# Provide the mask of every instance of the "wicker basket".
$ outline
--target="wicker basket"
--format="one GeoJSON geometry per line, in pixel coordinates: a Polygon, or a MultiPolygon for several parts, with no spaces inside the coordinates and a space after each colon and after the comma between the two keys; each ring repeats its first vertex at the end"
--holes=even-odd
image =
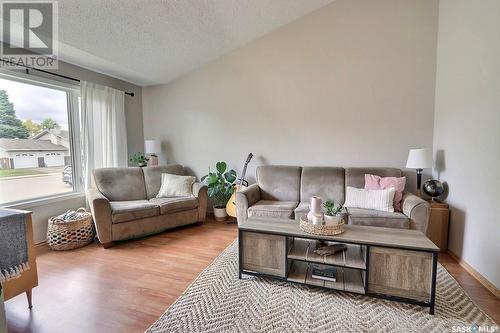
{"type": "Polygon", "coordinates": [[[64,221],[55,217],[49,218],[48,222],[47,241],[50,248],[54,250],[68,250],[82,247],[92,242],[94,238],[94,229],[90,213],[86,212],[85,208],[80,208],[76,211],[85,213],[83,217],[77,220],[68,221],[64,221]]]}
{"type": "Polygon", "coordinates": [[[340,234],[344,232],[344,218],[342,218],[340,223],[336,225],[314,224],[308,221],[306,214],[300,217],[300,221],[299,226],[302,231],[313,234],[322,235],[326,235],[331,236],[340,234]]]}

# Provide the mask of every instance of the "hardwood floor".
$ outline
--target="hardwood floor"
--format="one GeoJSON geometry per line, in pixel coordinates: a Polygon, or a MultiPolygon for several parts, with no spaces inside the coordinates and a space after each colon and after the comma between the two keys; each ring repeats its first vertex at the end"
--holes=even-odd
{"type": "MultiPolygon", "coordinates": [[[[185,227],[146,238],[119,243],[115,246],[106,250],[96,243],[74,251],[58,252],[45,250],[38,255],[39,285],[33,292],[34,307],[30,312],[27,308],[26,296],[22,295],[6,302],[7,318],[9,332],[144,332],[183,292],[200,272],[214,260],[237,236],[237,228],[235,224],[220,223],[210,220],[203,224],[185,227]]],[[[464,288],[471,298],[477,304],[498,323],[500,323],[500,301],[470,275],[447,254],[441,254],[439,260],[464,288]]]]}
{"type": "Polygon", "coordinates": [[[119,243],[108,250],[95,243],[73,251],[63,251],[59,252],[46,250],[38,255],[39,286],[33,290],[33,308],[30,313],[27,307],[26,296],[21,295],[6,302],[6,313],[9,332],[107,332],[143,332],[177,299],[203,269],[209,265],[237,236],[236,225],[209,221],[201,225],[188,226],[145,238],[119,243]]]}
{"type": "Polygon", "coordinates": [[[462,267],[459,263],[448,254],[444,253],[440,253],[439,257],[439,261],[446,269],[457,281],[467,293],[474,303],[475,303],[499,325],[500,325],[500,300],[462,267]]]}

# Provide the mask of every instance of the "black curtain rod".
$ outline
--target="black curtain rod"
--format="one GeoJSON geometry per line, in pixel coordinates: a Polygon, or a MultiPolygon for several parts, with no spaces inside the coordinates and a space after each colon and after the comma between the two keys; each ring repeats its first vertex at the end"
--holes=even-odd
{"type": "MultiPolygon", "coordinates": [[[[20,64],[15,63],[8,60],[2,59],[0,59],[3,62],[11,64],[15,66],[18,66],[23,67],[26,69],[26,73],[29,74],[29,70],[34,70],[51,75],[70,80],[77,82],[81,82],[81,80],[76,78],[71,77],[55,73],[40,69],[20,64]]],[[[132,98],[135,94],[132,92],[124,92],[125,94],[131,96],[132,98]]]]}

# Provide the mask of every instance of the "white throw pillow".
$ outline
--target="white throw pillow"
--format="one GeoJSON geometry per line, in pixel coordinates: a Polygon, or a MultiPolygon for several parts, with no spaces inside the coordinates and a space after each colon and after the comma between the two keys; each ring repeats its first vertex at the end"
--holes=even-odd
{"type": "Polygon", "coordinates": [[[161,173],[161,186],[156,198],[167,197],[178,197],[193,196],[192,187],[197,178],[190,176],[182,176],[165,173],[161,173]]]}
{"type": "Polygon", "coordinates": [[[393,201],[395,193],[395,188],[391,188],[380,190],[369,190],[356,188],[348,186],[346,189],[346,200],[344,204],[345,207],[370,209],[388,212],[394,212],[393,201]]]}

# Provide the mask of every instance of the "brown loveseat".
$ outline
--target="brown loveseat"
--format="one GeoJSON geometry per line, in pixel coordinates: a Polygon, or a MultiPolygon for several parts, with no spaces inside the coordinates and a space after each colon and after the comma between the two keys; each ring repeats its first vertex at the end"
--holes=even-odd
{"type": "Polygon", "coordinates": [[[96,188],[87,191],[87,197],[94,220],[99,241],[106,247],[111,246],[113,241],[129,239],[155,233],[178,226],[204,221],[206,216],[207,198],[207,187],[200,183],[193,183],[193,196],[186,197],[156,198],[161,185],[161,173],[167,173],[181,175],[185,174],[183,166],[179,165],[168,165],[166,166],[119,168],[107,168],[97,169],[93,171],[96,188]]]}
{"type": "MultiPolygon", "coordinates": [[[[239,224],[250,217],[265,217],[291,219],[296,219],[309,211],[309,203],[312,196],[319,196],[325,199],[333,199],[336,204],[345,202],[345,187],[350,186],[360,188],[364,187],[364,174],[372,174],[384,177],[390,176],[401,177],[402,173],[400,169],[392,168],[357,168],[321,167],[276,166],[271,165],[258,167],[256,173],[257,183],[252,185],[237,193],[237,216],[239,224]]],[[[430,204],[413,194],[405,192],[401,203],[402,211],[392,213],[366,209],[352,208],[347,208],[348,224],[414,229],[426,232],[430,211],[430,204]]]]}

